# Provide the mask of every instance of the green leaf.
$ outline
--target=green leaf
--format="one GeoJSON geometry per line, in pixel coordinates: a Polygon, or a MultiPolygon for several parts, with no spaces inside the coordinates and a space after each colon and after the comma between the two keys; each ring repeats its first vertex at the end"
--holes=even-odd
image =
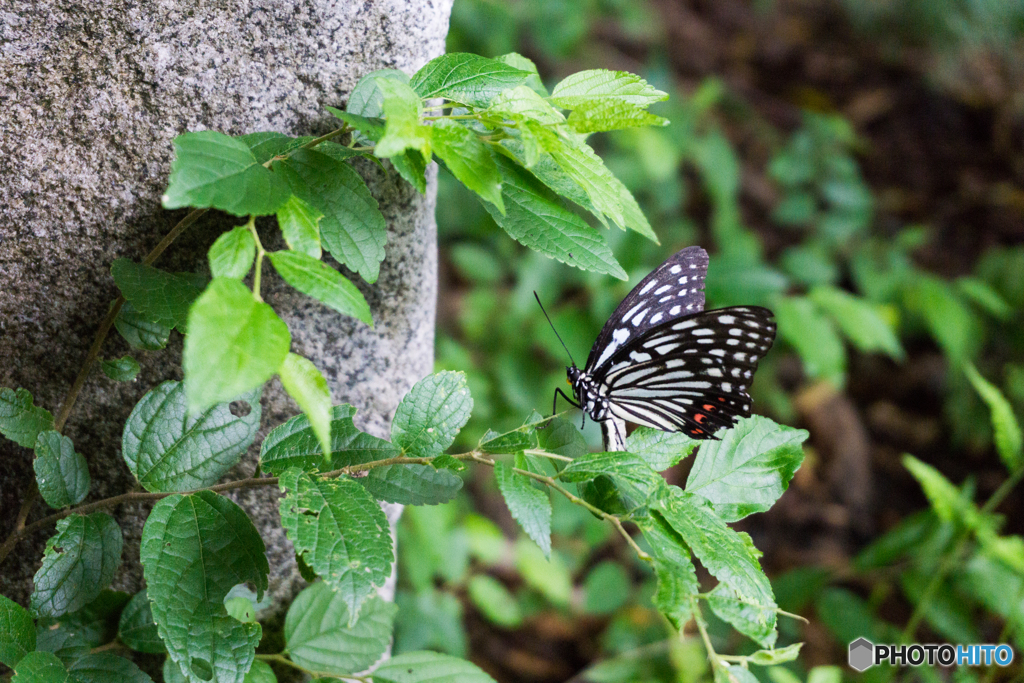
{"type": "Polygon", "coordinates": [[[630,598],[632,586],[631,581],[622,564],[616,561],[604,560],[595,566],[588,574],[584,583],[586,598],[585,611],[591,614],[612,614],[625,604],[630,598]]]}
{"type": "Polygon", "coordinates": [[[690,455],[703,442],[691,438],[680,432],[667,432],[647,427],[638,427],[626,438],[626,450],[640,457],[653,469],[660,472],[673,466],[690,455]]]}
{"type": "Polygon", "coordinates": [[[963,277],[956,280],[956,285],[959,291],[973,302],[980,308],[996,318],[1002,320],[1006,320],[1012,317],[1014,309],[995,289],[983,280],[973,277],[963,277]]]}
{"type": "Polygon", "coordinates": [[[588,452],[587,444],[581,433],[572,422],[561,418],[553,418],[543,430],[537,430],[537,434],[540,445],[545,451],[573,459],[579,458],[588,452]]]}
{"type": "Polygon", "coordinates": [[[960,521],[968,528],[974,528],[981,524],[980,513],[958,488],[935,468],[909,455],[904,455],[903,464],[921,486],[933,509],[943,521],[953,523],[960,521]]]}
{"type": "Polygon", "coordinates": [[[267,253],[274,267],[283,279],[298,290],[316,299],[337,312],[357,318],[372,327],[372,316],[368,305],[363,295],[353,283],[333,268],[316,258],[297,251],[278,251],[267,253]]]}
{"type": "Polygon", "coordinates": [[[152,683],[152,679],[130,660],[110,653],[101,652],[87,655],[71,664],[68,668],[71,679],[80,683],[152,683]]]}
{"type": "Polygon", "coordinates": [[[34,590],[31,597],[31,608],[37,615],[56,617],[78,610],[91,602],[109,585],[120,562],[123,542],[121,531],[114,519],[106,513],[96,512],[86,516],[75,514],[58,521],[56,534],[47,541],[42,564],[34,577],[34,590]]]}
{"type": "Polygon", "coordinates": [[[31,614],[25,608],[4,596],[0,595],[0,662],[11,668],[15,668],[19,661],[25,656],[36,649],[36,633],[31,614]]]}
{"type": "Polygon", "coordinates": [[[1022,435],[1020,426],[1010,404],[996,386],[988,382],[971,363],[966,363],[964,370],[972,385],[988,406],[990,410],[996,448],[1004,464],[1011,473],[1016,471],[1022,464],[1022,435]]]}
{"type": "Polygon", "coordinates": [[[40,433],[35,445],[35,458],[33,465],[40,494],[50,507],[57,509],[77,504],[83,500],[88,493],[91,482],[86,459],[74,450],[73,442],[68,438],[53,430],[40,433]]]}
{"type": "Polygon", "coordinates": [[[531,539],[538,544],[547,559],[551,555],[551,527],[552,509],[550,500],[546,491],[541,491],[533,486],[530,479],[513,471],[513,469],[497,461],[494,467],[495,479],[512,515],[531,539]]]}
{"type": "Polygon", "coordinates": [[[805,370],[810,377],[826,380],[839,389],[845,384],[846,360],[846,352],[831,320],[820,313],[811,300],[805,297],[792,296],[779,299],[773,307],[777,321],[779,334],[783,338],[795,348],[803,361],[805,370]]]}
{"type": "Polygon", "coordinates": [[[51,652],[66,665],[71,664],[89,653],[91,647],[82,630],[65,625],[61,620],[54,623],[46,623],[56,621],[49,619],[41,619],[36,626],[36,651],[51,652]]]}
{"type": "Polygon", "coordinates": [[[426,99],[440,97],[474,107],[483,108],[502,91],[522,84],[531,74],[502,62],[467,53],[449,53],[431,60],[412,77],[410,85],[420,97],[426,99]]]}
{"type": "Polygon", "coordinates": [[[506,213],[502,200],[501,175],[490,150],[472,130],[456,122],[446,119],[440,119],[430,129],[431,142],[434,152],[445,164],[449,171],[465,186],[496,207],[501,214],[506,213]]]}
{"type": "Polygon", "coordinates": [[[513,629],[521,625],[523,620],[522,612],[516,599],[500,581],[486,574],[476,574],[471,578],[466,586],[468,595],[473,604],[480,610],[488,621],[504,628],[513,629]]]}
{"type": "Polygon", "coordinates": [[[86,649],[98,647],[112,642],[116,636],[117,628],[117,620],[121,612],[129,601],[130,596],[125,592],[103,589],[97,598],[78,611],[65,615],[57,619],[48,617],[40,619],[37,625],[42,628],[72,631],[84,641],[86,649]]]}
{"type": "Polygon", "coordinates": [[[627,510],[631,510],[644,504],[665,485],[663,478],[638,456],[623,452],[588,453],[567,464],[560,474],[560,478],[569,482],[577,482],[604,476],[611,480],[626,506],[627,510]]]}
{"type": "Polygon", "coordinates": [[[247,145],[259,163],[263,164],[277,156],[284,155],[316,139],[308,136],[292,137],[274,131],[263,131],[240,136],[236,138],[247,145]]]}
{"type": "Polygon", "coordinates": [[[141,369],[137,361],[131,356],[125,356],[121,358],[101,361],[101,368],[104,374],[109,378],[115,381],[133,381],[141,369]]]}
{"type": "Polygon", "coordinates": [[[211,272],[214,278],[222,277],[226,278],[243,279],[252,267],[256,252],[256,243],[247,225],[240,225],[220,235],[211,247],[208,253],[208,258],[211,272]]]}
{"type": "Polygon", "coordinates": [[[766,650],[760,650],[749,655],[749,661],[753,664],[764,666],[774,666],[796,660],[803,645],[802,641],[782,648],[766,650]]]}
{"type": "Polygon", "coordinates": [[[133,651],[158,654],[167,651],[159,636],[158,628],[153,619],[150,603],[145,588],[131,598],[121,614],[118,627],[118,639],[133,651]]]}
{"type": "Polygon", "coordinates": [[[349,626],[354,624],[363,601],[389,578],[393,557],[393,550],[388,521],[379,505],[360,484],[349,478],[341,478],[330,480],[315,479],[293,468],[280,475],[280,488],[288,493],[282,499],[279,508],[283,526],[296,551],[334,590],[349,608],[349,626]]]}
{"type": "Polygon", "coordinates": [[[171,327],[155,321],[139,312],[131,303],[126,301],[122,306],[116,318],[114,324],[117,330],[132,348],[151,351],[163,349],[167,343],[171,327]]]}
{"type": "Polygon", "coordinates": [[[495,683],[493,679],[477,666],[465,660],[435,652],[422,651],[404,653],[385,661],[373,673],[374,683],[435,683],[441,681],[445,683],[495,683]]]}
{"type": "Polygon", "coordinates": [[[569,109],[594,102],[615,102],[632,105],[636,107],[645,107],[651,104],[668,99],[668,94],[660,91],[651,86],[643,79],[627,72],[597,69],[578,72],[565,78],[554,87],[550,100],[558,106],[569,109]]]}
{"type": "Polygon", "coordinates": [[[202,131],[180,135],[174,139],[175,154],[167,189],[161,200],[165,209],[188,207],[219,209],[237,216],[273,214],[287,199],[290,193],[287,184],[277,175],[262,166],[246,143],[215,131],[202,131]]]}
{"type": "Polygon", "coordinates": [[[269,568],[262,539],[245,512],[230,500],[208,490],[188,495],[172,494],[155,505],[143,529],[140,554],[153,618],[170,657],[191,683],[199,683],[214,678],[220,683],[241,683],[252,662],[262,632],[259,624],[239,622],[228,615],[223,602],[229,591],[238,583],[251,583],[260,598],[268,586],[269,568]]]}
{"type": "Polygon", "coordinates": [[[366,477],[357,479],[376,499],[406,505],[434,505],[446,503],[452,500],[463,486],[463,480],[449,469],[438,469],[430,465],[410,464],[397,464],[372,468],[366,477]]]}
{"type": "Polygon", "coordinates": [[[970,358],[981,337],[978,322],[972,312],[960,299],[950,284],[940,278],[924,275],[917,275],[905,292],[907,307],[916,311],[923,317],[931,334],[951,362],[958,364],[970,358]]]}
{"type": "Polygon", "coordinates": [[[289,248],[296,252],[304,254],[318,261],[322,255],[319,224],[324,215],[321,211],[312,206],[298,196],[293,194],[277,212],[276,216],[285,241],[289,248]]]}
{"type": "MultiPolygon", "coordinates": [[[[243,683],[278,683],[272,668],[265,662],[261,660],[255,660],[243,679],[243,683]]],[[[164,683],[172,683],[166,679],[164,683]]]]}
{"type": "MultiPolygon", "coordinates": [[[[378,86],[378,81],[382,79],[396,80],[408,85],[409,77],[401,71],[393,69],[383,69],[368,73],[361,78],[351,92],[346,107],[346,112],[367,118],[380,117],[383,113],[383,104],[384,94],[378,86]]],[[[333,108],[327,107],[334,113],[333,108]]]]}
{"type": "Polygon", "coordinates": [[[831,286],[816,286],[807,295],[819,308],[829,314],[845,335],[859,350],[867,352],[881,351],[899,361],[905,357],[904,351],[894,331],[873,306],[867,301],[831,286]]]}
{"type": "Polygon", "coordinates": [[[330,437],[331,407],[330,391],[326,380],[311,361],[294,353],[289,353],[279,371],[280,380],[287,393],[293,398],[306,415],[312,428],[325,452],[329,451],[331,441],[330,437]]]}
{"type": "Polygon", "coordinates": [[[514,164],[504,159],[498,159],[498,166],[501,172],[505,214],[490,205],[484,205],[496,223],[518,242],[545,255],[577,268],[610,275],[625,280],[627,275],[615,258],[605,238],[575,214],[562,207],[540,183],[514,164]]]}
{"type": "Polygon", "coordinates": [[[514,454],[528,448],[535,448],[539,445],[536,431],[532,425],[525,425],[517,429],[503,434],[488,430],[478,443],[478,447],[482,452],[492,454],[514,454]]]}
{"type": "Polygon", "coordinates": [[[212,485],[237,463],[255,438],[261,420],[261,409],[258,389],[237,398],[248,403],[249,411],[245,416],[234,416],[228,403],[220,403],[194,415],[188,412],[185,387],[181,382],[167,381],[155,387],[138,402],[126,422],[122,438],[122,456],[134,476],[148,492],[187,491],[212,485]]]}
{"type": "Polygon", "coordinates": [[[242,596],[237,596],[224,599],[224,605],[228,615],[241,622],[246,623],[251,623],[255,621],[256,608],[251,600],[242,596]]]}
{"type": "Polygon", "coordinates": [[[369,283],[376,281],[379,273],[379,265],[385,256],[384,247],[387,237],[385,220],[362,178],[348,164],[312,150],[298,150],[285,161],[275,162],[274,169],[287,179],[295,195],[323,214],[319,224],[321,243],[335,259],[358,273],[369,283]]]}
{"type": "Polygon", "coordinates": [[[676,629],[681,631],[692,616],[694,599],[700,591],[700,584],[688,549],[680,536],[662,517],[652,516],[639,522],[642,532],[650,547],[658,582],[654,600],[655,606],[673,625],[676,629]]]}
{"type": "Polygon", "coordinates": [[[736,521],[756,512],[766,512],[788,487],[789,482],[803,461],[804,453],[801,445],[809,436],[807,431],[778,425],[768,418],[754,416],[741,419],[717,441],[707,441],[702,444],[691,469],[685,491],[707,499],[718,516],[728,522],[736,521]]]}
{"type": "Polygon", "coordinates": [[[579,104],[568,117],[568,124],[570,128],[578,133],[586,134],[590,133],[651,126],[663,127],[669,124],[669,120],[646,111],[631,104],[626,104],[619,101],[598,100],[579,104]]]}
{"type": "MultiPolygon", "coordinates": [[[[263,470],[278,476],[290,467],[296,467],[308,472],[318,469],[327,469],[331,459],[325,460],[322,447],[310,424],[307,415],[299,415],[272,430],[261,444],[260,465],[263,470]]],[[[332,450],[342,448],[359,432],[355,429],[352,418],[356,411],[351,405],[339,405],[331,408],[331,430],[332,450]]],[[[354,463],[342,462],[340,466],[354,463]]],[[[392,449],[396,454],[398,449],[392,449]]]]}
{"type": "Polygon", "coordinates": [[[420,123],[421,105],[420,99],[410,86],[396,79],[378,79],[376,83],[383,96],[383,108],[386,119],[384,135],[378,140],[373,153],[380,158],[391,157],[402,153],[409,149],[418,150],[426,160],[431,157],[430,129],[420,123]]]}
{"type": "MultiPolygon", "coordinates": [[[[412,185],[422,194],[426,189],[425,171],[427,162],[419,151],[413,150],[408,150],[404,153],[390,157],[390,161],[404,179],[412,185]]],[[[327,107],[331,113],[362,133],[370,141],[377,142],[384,135],[385,127],[382,119],[365,117],[327,107]]],[[[378,102],[378,116],[380,111],[378,102]]],[[[377,93],[381,94],[378,87],[377,93]]]]}
{"type": "Polygon", "coordinates": [[[729,528],[713,511],[706,501],[688,492],[658,501],[657,510],[712,575],[719,579],[725,593],[713,607],[718,615],[764,647],[771,648],[776,640],[776,606],[770,585],[755,556],[756,551],[745,534],[741,535],[729,528]],[[728,602],[735,606],[735,610],[721,609],[728,602]]]}
{"type": "Polygon", "coordinates": [[[496,57],[495,60],[513,67],[530,73],[525,82],[525,85],[531,88],[539,95],[543,97],[547,97],[548,93],[542,82],[535,64],[532,60],[518,53],[513,52],[496,57]]]}
{"type": "Polygon", "coordinates": [[[196,412],[220,402],[229,401],[246,392],[259,387],[277,372],[289,351],[291,336],[287,326],[268,304],[256,300],[240,281],[217,277],[196,301],[189,316],[189,332],[184,343],[183,362],[189,411],[196,412]]]}
{"type": "Polygon", "coordinates": [[[22,658],[15,670],[11,683],[74,683],[74,679],[70,677],[63,664],[55,655],[49,652],[39,651],[30,653],[22,658]]]}
{"type": "Polygon", "coordinates": [[[317,582],[300,592],[288,610],[284,627],[287,654],[293,662],[310,670],[339,675],[363,671],[380,659],[390,644],[394,618],[398,607],[375,596],[367,600],[359,614],[358,620],[351,628],[349,610],[344,599],[323,582],[317,582]]]}
{"type": "Polygon", "coordinates": [[[536,543],[520,537],[515,544],[515,566],[524,581],[555,605],[566,607],[570,601],[573,589],[570,571],[565,562],[556,550],[547,558],[536,543]]]}
{"type": "Polygon", "coordinates": [[[527,85],[521,85],[517,87],[503,91],[492,100],[487,112],[509,118],[516,122],[526,118],[531,119],[543,124],[556,125],[566,122],[563,114],[553,107],[540,95],[527,85]]]}
{"type": "Polygon", "coordinates": [[[418,382],[401,401],[396,411],[391,428],[392,443],[408,455],[422,457],[434,457],[449,447],[462,427],[468,421],[473,404],[464,373],[444,371],[429,376],[418,382]]]}
{"type": "Polygon", "coordinates": [[[136,263],[127,259],[119,258],[114,261],[111,267],[111,274],[125,299],[146,319],[166,327],[183,329],[188,317],[190,307],[202,291],[202,287],[197,284],[196,277],[188,274],[172,274],[142,263],[136,263]]]}

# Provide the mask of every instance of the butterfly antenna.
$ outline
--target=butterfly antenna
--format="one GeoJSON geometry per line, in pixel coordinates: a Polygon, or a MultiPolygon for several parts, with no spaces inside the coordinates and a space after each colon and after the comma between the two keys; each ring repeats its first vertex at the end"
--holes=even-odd
{"type": "Polygon", "coordinates": [[[539,296],[535,290],[534,294],[537,301],[551,328],[561,344],[569,356],[573,366],[576,365],[570,351],[561,338],[552,322],[539,298],[539,296]]]}

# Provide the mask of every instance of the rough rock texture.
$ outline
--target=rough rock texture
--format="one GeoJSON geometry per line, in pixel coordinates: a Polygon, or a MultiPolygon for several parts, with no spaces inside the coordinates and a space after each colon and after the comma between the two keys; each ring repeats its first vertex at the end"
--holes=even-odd
{"type": "MultiPolygon", "coordinates": [[[[97,0],[89,3],[13,0],[0,9],[0,310],[0,386],[29,388],[39,404],[56,413],[116,292],[108,267],[117,256],[140,259],[183,214],[159,207],[171,159],[171,139],[180,132],[210,128],[233,134],[272,130],[294,135],[323,133],[332,126],[321,105],[342,103],[360,76],[378,68],[397,68],[410,73],[443,51],[451,0],[218,0],[97,0]]],[[[314,360],[330,382],[335,402],[350,402],[358,408],[357,425],[384,436],[401,395],[432,368],[436,271],[433,170],[425,198],[397,178],[367,164],[360,166],[388,222],[387,256],[377,284],[358,283],[369,300],[377,326],[373,330],[286,289],[271,276],[263,292],[292,328],[293,350],[314,360]]],[[[180,336],[174,333],[167,351],[134,353],[144,368],[135,382],[119,384],[94,371],[64,431],[88,460],[94,484],[89,501],[128,490],[134,483],[120,457],[121,427],[135,402],[162,379],[180,379],[180,336]]],[[[271,589],[279,600],[296,589],[291,546],[279,531],[276,493],[264,488],[237,497],[265,533],[272,570],[271,589]]],[[[0,438],[0,538],[6,538],[32,475],[32,452],[0,438]]],[[[25,604],[50,529],[22,542],[0,569],[0,592],[25,604]]],[[[211,215],[189,230],[157,265],[194,271],[205,267],[205,250],[232,219],[211,215]]],[[[138,541],[147,508],[133,504],[116,511],[125,533],[124,563],[114,587],[133,591],[139,588],[138,541]]],[[[274,380],[263,394],[263,433],[298,411],[274,380]]],[[[115,332],[104,348],[104,357],[118,357],[129,350],[115,332]]],[[[236,473],[252,473],[255,454],[251,452],[236,473]]],[[[273,244],[273,222],[260,227],[273,244]]],[[[47,514],[39,502],[29,520],[47,514]]]]}

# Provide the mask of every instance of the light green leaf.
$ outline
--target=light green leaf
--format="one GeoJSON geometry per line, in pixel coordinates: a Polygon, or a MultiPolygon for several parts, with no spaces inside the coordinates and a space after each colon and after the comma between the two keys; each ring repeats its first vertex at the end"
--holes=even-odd
{"type": "Polygon", "coordinates": [[[397,80],[405,84],[409,84],[409,78],[405,73],[394,69],[383,69],[368,73],[360,79],[350,94],[346,107],[346,112],[367,118],[380,117],[383,113],[383,104],[384,94],[378,86],[378,80],[383,79],[397,80]]]}
{"type": "Polygon", "coordinates": [[[437,683],[441,681],[445,683],[495,683],[493,679],[477,666],[465,660],[448,655],[426,651],[404,653],[386,661],[373,672],[374,683],[437,683]]]}
{"type": "Polygon", "coordinates": [[[107,652],[100,652],[87,655],[68,666],[71,679],[80,683],[152,683],[152,679],[130,660],[107,652]]]}
{"type": "Polygon", "coordinates": [[[506,214],[502,214],[490,205],[484,205],[496,223],[518,242],[545,255],[577,268],[611,275],[623,280],[628,277],[615,258],[605,238],[575,214],[562,207],[541,184],[527,173],[505,159],[499,159],[498,164],[502,177],[502,192],[506,214]]]}
{"type": "Polygon", "coordinates": [[[462,427],[468,421],[473,404],[464,373],[446,371],[431,375],[418,382],[400,402],[391,426],[392,443],[409,455],[421,457],[434,457],[449,447],[462,427]]]}
{"type": "Polygon", "coordinates": [[[470,600],[483,614],[488,621],[504,628],[513,629],[521,625],[523,616],[518,603],[515,598],[502,583],[489,575],[483,574],[475,574],[469,581],[466,587],[470,600]]]}
{"type": "Polygon", "coordinates": [[[599,563],[588,573],[583,586],[586,596],[585,611],[591,614],[611,614],[615,612],[629,601],[632,590],[632,582],[623,565],[616,561],[604,560],[599,563]]]}
{"type": "Polygon", "coordinates": [[[634,454],[623,452],[606,452],[602,453],[588,453],[567,464],[560,474],[560,478],[569,482],[579,482],[604,476],[609,478],[622,498],[627,510],[632,510],[644,504],[665,485],[663,478],[643,460],[634,454]]]}
{"type": "Polygon", "coordinates": [[[840,389],[845,383],[846,361],[846,352],[831,320],[822,315],[808,297],[792,296],[779,299],[773,307],[777,321],[779,335],[796,349],[802,360],[807,374],[813,378],[824,379],[840,389]]]}
{"type": "Polygon", "coordinates": [[[239,279],[243,279],[252,267],[256,252],[256,244],[251,232],[246,225],[240,225],[220,235],[211,247],[208,253],[208,258],[211,272],[214,278],[221,277],[239,279]]]}
{"type": "Polygon", "coordinates": [[[903,464],[921,486],[932,507],[941,519],[950,523],[960,522],[968,528],[975,528],[982,523],[980,513],[958,488],[935,468],[909,455],[904,455],[903,464]]]}
{"type": "Polygon", "coordinates": [[[536,543],[521,537],[515,543],[515,566],[524,581],[532,588],[539,592],[555,605],[568,606],[572,595],[572,579],[569,568],[557,550],[547,557],[536,543]]]}
{"type": "Polygon", "coordinates": [[[531,539],[538,544],[546,557],[550,558],[551,546],[551,523],[552,511],[551,502],[546,491],[541,491],[533,486],[530,479],[513,471],[513,469],[497,461],[494,467],[495,479],[512,515],[531,539]]]}
{"type": "Polygon", "coordinates": [[[264,164],[276,156],[284,155],[316,139],[308,136],[292,137],[274,131],[261,131],[236,137],[247,145],[260,164],[264,164]]]}
{"type": "Polygon", "coordinates": [[[662,127],[669,124],[669,120],[652,114],[639,107],[619,101],[598,100],[579,104],[568,117],[568,124],[570,128],[578,133],[586,134],[597,132],[652,126],[662,127]]]}
{"type": "Polygon", "coordinates": [[[805,457],[801,445],[809,436],[807,431],[778,425],[768,418],[759,415],[738,420],[734,428],[725,432],[720,441],[707,441],[702,444],[689,475],[685,490],[708,500],[716,514],[727,522],[736,521],[756,512],[766,512],[784,492],[805,457]]]}
{"type": "Polygon", "coordinates": [[[397,606],[376,596],[366,600],[355,624],[350,626],[349,610],[344,599],[323,582],[317,582],[303,590],[289,607],[284,627],[287,654],[293,662],[310,670],[338,675],[363,671],[380,659],[389,646],[397,606]]]}
{"type": "Polygon", "coordinates": [[[1022,435],[1020,426],[1010,404],[996,386],[988,382],[971,363],[967,363],[964,368],[968,378],[978,393],[986,403],[990,410],[996,448],[1004,464],[1011,473],[1016,471],[1022,464],[1022,448],[1022,435]]]}
{"type": "Polygon", "coordinates": [[[372,327],[372,316],[368,305],[362,293],[343,275],[318,259],[297,251],[279,251],[267,253],[274,267],[283,279],[298,290],[318,300],[339,313],[357,318],[372,327]]]}
{"type": "Polygon", "coordinates": [[[773,666],[796,660],[803,645],[802,641],[782,648],[767,650],[760,650],[749,655],[750,662],[757,665],[766,666],[773,666]]]}
{"type": "Polygon", "coordinates": [[[506,212],[502,200],[501,175],[498,170],[492,153],[474,132],[457,122],[446,119],[440,119],[430,129],[431,143],[434,151],[453,175],[468,188],[495,206],[502,215],[506,212]]]}
{"type": "Polygon", "coordinates": [[[531,74],[525,81],[525,85],[531,88],[539,95],[543,97],[547,97],[548,93],[542,82],[535,64],[532,60],[518,53],[513,52],[496,57],[495,60],[531,74]]]}
{"type": "Polygon", "coordinates": [[[298,150],[285,161],[275,162],[274,169],[287,179],[295,195],[323,214],[319,224],[321,243],[335,259],[357,272],[369,283],[376,281],[379,273],[379,265],[385,256],[384,247],[387,240],[385,220],[362,178],[348,164],[312,150],[298,150]]]}
{"type": "Polygon", "coordinates": [[[47,541],[42,564],[34,577],[34,590],[31,597],[31,608],[37,615],[55,617],[76,611],[93,601],[110,583],[120,562],[123,542],[121,531],[114,519],[106,513],[96,512],[86,516],[75,514],[58,521],[56,534],[47,541]]]}
{"type": "Polygon", "coordinates": [[[20,660],[19,664],[15,669],[11,683],[74,683],[74,679],[69,675],[62,662],[53,653],[42,651],[30,652],[20,660]]]}
{"type": "Polygon", "coordinates": [[[381,158],[393,157],[411,149],[419,151],[426,160],[431,157],[430,129],[421,124],[420,117],[422,107],[419,96],[406,84],[394,79],[379,79],[375,82],[383,95],[383,108],[386,119],[384,135],[378,141],[374,149],[374,154],[381,158]]]}
{"type": "Polygon", "coordinates": [[[504,116],[516,121],[527,118],[543,124],[554,125],[564,123],[566,119],[563,114],[553,107],[540,95],[527,85],[522,85],[503,91],[492,100],[488,109],[488,113],[504,116]]]}
{"type": "Polygon", "coordinates": [[[137,361],[131,356],[125,356],[121,358],[101,361],[101,368],[104,374],[109,378],[115,381],[133,381],[141,369],[137,361]]]}
{"type": "Polygon", "coordinates": [[[191,683],[215,680],[219,683],[241,683],[252,662],[262,631],[258,623],[241,623],[228,615],[223,602],[229,591],[238,583],[251,583],[260,598],[268,586],[269,568],[262,539],[245,512],[230,500],[208,490],[189,495],[172,495],[158,502],[146,522],[141,539],[141,559],[153,616],[170,657],[191,683]]]}
{"type": "Polygon", "coordinates": [[[243,416],[234,416],[228,403],[214,405],[197,414],[189,414],[184,384],[170,380],[159,385],[146,394],[136,405],[125,424],[122,439],[122,456],[134,476],[149,491],[187,491],[212,485],[237,463],[255,438],[260,423],[261,409],[258,389],[237,398],[249,405],[249,412],[243,416]]]}
{"type": "Polygon", "coordinates": [[[75,452],[73,442],[67,437],[56,431],[50,430],[39,434],[35,446],[35,458],[33,465],[40,494],[50,507],[57,509],[76,504],[82,501],[88,493],[91,481],[86,460],[81,454],[75,452]]]}
{"type": "Polygon", "coordinates": [[[957,279],[955,284],[959,291],[982,309],[994,317],[1001,320],[1007,320],[1013,315],[1014,311],[1013,307],[1007,303],[1003,296],[985,281],[975,277],[963,277],[957,279]]]}
{"type": "Polygon", "coordinates": [[[132,348],[151,351],[163,349],[167,343],[171,327],[155,321],[139,312],[131,303],[126,301],[122,305],[121,309],[115,319],[115,328],[132,348]]]}
{"type": "Polygon", "coordinates": [[[642,107],[668,99],[668,94],[656,89],[638,76],[625,72],[596,69],[578,72],[567,77],[557,84],[552,92],[551,101],[558,106],[570,109],[593,102],[617,102],[642,107]]]}
{"type": "Polygon", "coordinates": [[[483,108],[502,91],[522,84],[531,74],[502,62],[467,53],[449,53],[431,60],[412,77],[410,84],[417,94],[424,99],[440,97],[474,107],[483,108]]]}
{"type": "Polygon", "coordinates": [[[484,453],[497,454],[514,454],[528,448],[535,448],[539,445],[536,431],[532,425],[525,425],[502,435],[489,429],[480,440],[477,447],[484,453]]]}
{"type": "Polygon", "coordinates": [[[867,352],[880,351],[899,361],[906,355],[895,333],[873,305],[867,301],[831,286],[822,285],[813,288],[808,296],[819,308],[829,314],[845,335],[859,350],[867,352]]]}
{"type": "Polygon", "coordinates": [[[703,442],[691,438],[680,432],[667,432],[647,427],[638,427],[626,438],[626,451],[637,455],[642,459],[653,469],[660,472],[673,466],[691,454],[703,442]]]}
{"type": "MultiPolygon", "coordinates": [[[[243,679],[243,683],[277,683],[277,678],[269,664],[261,660],[255,660],[243,679]]],[[[172,683],[166,679],[164,683],[172,683]]]]}
{"type": "Polygon", "coordinates": [[[412,464],[397,464],[372,468],[366,477],[357,479],[376,499],[393,503],[408,505],[433,505],[446,503],[452,500],[463,486],[463,480],[449,469],[439,469],[430,465],[412,464]]]}
{"type": "Polygon", "coordinates": [[[189,411],[196,412],[220,402],[232,400],[243,393],[259,387],[277,371],[289,351],[291,336],[287,327],[268,304],[257,301],[240,281],[217,277],[192,307],[189,317],[189,331],[184,344],[183,363],[189,411]]]}
{"type": "Polygon", "coordinates": [[[289,248],[296,252],[305,254],[319,261],[322,255],[319,224],[324,215],[321,211],[313,207],[298,196],[293,194],[289,199],[277,212],[276,216],[285,241],[289,248]]]}
{"type": "Polygon", "coordinates": [[[224,605],[228,615],[237,620],[244,623],[251,623],[255,621],[256,613],[256,608],[251,600],[242,596],[236,596],[224,599],[224,605]]]}
{"type": "Polygon", "coordinates": [[[293,467],[280,476],[280,487],[288,493],[282,499],[279,508],[283,526],[296,551],[312,569],[329,584],[349,608],[349,626],[356,622],[361,604],[375,589],[383,584],[390,574],[393,557],[393,550],[388,521],[379,505],[360,484],[349,478],[341,478],[330,480],[315,479],[293,467]]]}
{"type": "Polygon", "coordinates": [[[190,307],[203,290],[196,277],[188,274],[172,274],[142,263],[136,263],[127,259],[119,258],[114,261],[111,267],[111,274],[125,299],[146,319],[164,326],[182,330],[187,319],[190,307]]]}
{"type": "Polygon", "coordinates": [[[958,364],[968,360],[973,353],[981,336],[978,322],[971,310],[963,303],[949,283],[937,277],[922,274],[917,276],[905,292],[907,307],[916,311],[923,317],[932,335],[952,363],[958,364]]]}
{"type": "Polygon", "coordinates": [[[167,189],[161,200],[165,209],[188,207],[220,209],[237,216],[273,214],[287,199],[290,193],[287,184],[277,175],[262,166],[246,143],[215,131],[202,131],[180,135],[174,139],[175,154],[167,189]]]}
{"type": "Polygon", "coordinates": [[[25,608],[4,596],[0,595],[0,662],[13,669],[23,657],[36,649],[36,633],[31,614],[25,608]]]}
{"type": "Polygon", "coordinates": [[[652,516],[639,522],[642,532],[650,547],[658,582],[657,590],[654,599],[655,606],[673,625],[680,632],[691,618],[694,598],[700,591],[700,585],[688,548],[680,536],[662,517],[652,516]]]}
{"type": "Polygon", "coordinates": [[[325,452],[329,452],[331,440],[330,435],[331,407],[330,391],[326,380],[311,361],[294,353],[289,353],[279,371],[280,380],[287,393],[293,398],[306,415],[312,428],[325,452]]]}
{"type": "Polygon", "coordinates": [[[159,635],[157,626],[153,619],[150,603],[145,589],[133,596],[121,614],[118,627],[118,639],[133,651],[151,653],[164,653],[166,649],[159,635]]]}

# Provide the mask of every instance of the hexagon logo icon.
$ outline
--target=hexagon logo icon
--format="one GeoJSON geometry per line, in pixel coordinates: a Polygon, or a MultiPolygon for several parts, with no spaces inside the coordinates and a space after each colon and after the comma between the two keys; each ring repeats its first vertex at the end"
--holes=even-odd
{"type": "Polygon", "coordinates": [[[873,665],[873,656],[874,644],[862,637],[849,644],[848,661],[849,665],[858,672],[862,672],[873,665]]]}

